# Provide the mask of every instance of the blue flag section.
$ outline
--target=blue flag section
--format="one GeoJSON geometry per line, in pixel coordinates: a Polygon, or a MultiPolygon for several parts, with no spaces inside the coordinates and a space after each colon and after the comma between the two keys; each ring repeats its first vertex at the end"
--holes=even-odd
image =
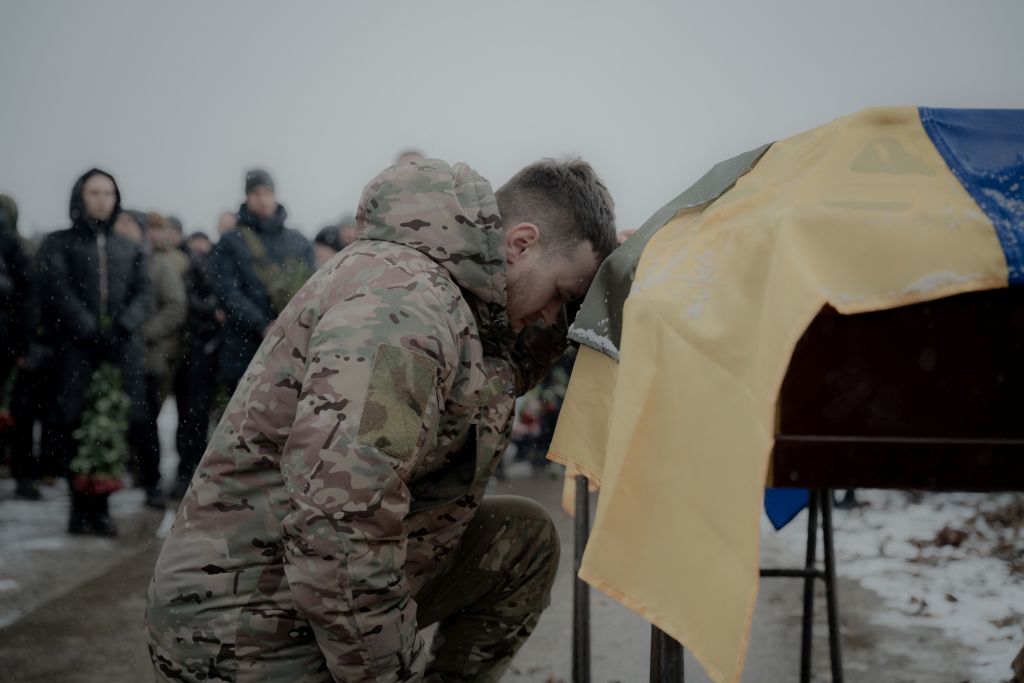
{"type": "Polygon", "coordinates": [[[788,523],[803,509],[808,505],[809,493],[807,489],[774,488],[766,488],[764,499],[764,507],[767,517],[777,531],[782,528],[788,523]]]}
{"type": "Polygon", "coordinates": [[[920,117],[926,132],[951,171],[991,221],[997,233],[1006,258],[1009,286],[1024,284],[1024,110],[919,108],[920,117]]]}

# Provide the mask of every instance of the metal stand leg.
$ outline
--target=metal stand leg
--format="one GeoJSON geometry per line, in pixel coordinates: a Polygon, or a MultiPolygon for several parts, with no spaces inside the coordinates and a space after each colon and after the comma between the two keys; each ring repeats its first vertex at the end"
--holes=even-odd
{"type": "Polygon", "coordinates": [[[832,498],[831,491],[826,491],[821,499],[822,505],[823,549],[824,553],[826,594],[832,678],[833,683],[842,683],[843,678],[838,613],[838,599],[837,592],[832,520],[832,498]]]}
{"type": "Polygon", "coordinates": [[[575,479],[576,486],[574,540],[574,569],[573,656],[573,666],[572,679],[574,683],[590,683],[590,633],[589,586],[578,577],[584,551],[589,535],[590,520],[589,509],[589,490],[587,478],[579,474],[575,479]]]}
{"type": "Polygon", "coordinates": [[[809,683],[811,676],[814,603],[814,583],[817,578],[825,580],[827,605],[832,679],[834,683],[842,683],[842,670],[838,612],[838,598],[836,590],[836,578],[832,520],[833,499],[831,490],[813,490],[809,492],[808,511],[807,552],[804,569],[760,569],[760,576],[767,577],[803,578],[804,582],[804,595],[802,621],[801,664],[800,679],[802,683],[809,683]],[[824,570],[816,569],[816,547],[819,509],[822,516],[821,524],[824,542],[824,570]]]}
{"type": "Polygon", "coordinates": [[[656,627],[652,626],[651,635],[650,683],[684,683],[683,646],[656,627]]]}
{"type": "Polygon", "coordinates": [[[808,511],[808,524],[805,569],[808,573],[804,579],[803,614],[802,627],[800,683],[810,683],[812,654],[811,649],[813,630],[814,587],[814,576],[810,573],[815,570],[816,560],[816,547],[818,520],[818,513],[821,497],[821,492],[813,489],[809,492],[808,511]]]}

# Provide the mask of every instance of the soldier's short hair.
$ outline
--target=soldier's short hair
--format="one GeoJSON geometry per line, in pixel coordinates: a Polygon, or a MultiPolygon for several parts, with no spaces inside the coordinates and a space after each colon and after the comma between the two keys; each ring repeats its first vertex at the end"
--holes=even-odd
{"type": "Polygon", "coordinates": [[[605,185],[590,164],[578,158],[571,158],[563,160],[545,159],[523,168],[496,192],[498,207],[505,225],[510,226],[527,221],[540,227],[542,243],[563,253],[571,251],[583,240],[589,241],[600,260],[607,257],[617,244],[613,201],[605,185]]]}

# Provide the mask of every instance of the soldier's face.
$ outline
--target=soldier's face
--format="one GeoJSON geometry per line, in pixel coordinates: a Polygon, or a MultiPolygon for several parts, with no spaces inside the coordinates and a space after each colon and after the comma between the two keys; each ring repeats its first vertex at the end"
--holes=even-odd
{"type": "Polygon", "coordinates": [[[508,301],[507,312],[513,331],[518,332],[538,321],[553,326],[563,314],[563,308],[567,303],[583,298],[599,266],[598,258],[588,242],[581,242],[568,251],[550,250],[540,243],[537,228],[529,224],[520,224],[506,233],[506,251],[508,280],[507,291],[508,301]]]}
{"type": "Polygon", "coordinates": [[[141,244],[143,241],[143,233],[140,226],[130,214],[122,212],[114,224],[113,229],[115,233],[124,237],[136,244],[141,244]]]}
{"type": "Polygon", "coordinates": [[[193,253],[201,255],[209,254],[212,248],[212,243],[207,239],[199,237],[195,237],[188,240],[188,244],[189,250],[193,253]]]}
{"type": "Polygon", "coordinates": [[[316,243],[314,245],[314,259],[316,268],[319,269],[338,253],[338,252],[331,248],[322,244],[316,243]]]}
{"type": "Polygon", "coordinates": [[[250,211],[255,215],[261,218],[269,218],[274,216],[277,210],[278,205],[276,199],[275,191],[268,186],[264,185],[260,185],[247,194],[247,205],[250,211]]]}
{"type": "Polygon", "coordinates": [[[340,230],[343,245],[348,245],[354,242],[358,239],[358,228],[354,225],[343,225],[340,230]]]}
{"type": "Polygon", "coordinates": [[[82,195],[85,211],[88,217],[95,220],[104,221],[109,219],[113,213],[116,203],[116,192],[114,183],[106,176],[99,173],[89,178],[83,186],[82,195]]]}
{"type": "Polygon", "coordinates": [[[173,246],[174,238],[174,230],[167,228],[154,226],[149,229],[147,233],[147,238],[157,249],[167,249],[173,246]]]}
{"type": "Polygon", "coordinates": [[[220,216],[218,224],[218,233],[223,234],[234,229],[237,225],[237,216],[227,211],[220,216]]]}

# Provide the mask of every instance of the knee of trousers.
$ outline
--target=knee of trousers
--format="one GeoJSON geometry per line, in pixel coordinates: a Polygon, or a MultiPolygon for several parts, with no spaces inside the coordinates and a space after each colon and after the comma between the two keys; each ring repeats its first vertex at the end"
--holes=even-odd
{"type": "Polygon", "coordinates": [[[551,590],[557,570],[560,552],[559,538],[551,517],[541,505],[527,498],[495,496],[493,501],[485,500],[477,514],[487,515],[498,524],[491,544],[481,562],[481,569],[503,573],[507,578],[499,600],[491,607],[494,613],[509,616],[540,612],[549,605],[551,590]]]}

